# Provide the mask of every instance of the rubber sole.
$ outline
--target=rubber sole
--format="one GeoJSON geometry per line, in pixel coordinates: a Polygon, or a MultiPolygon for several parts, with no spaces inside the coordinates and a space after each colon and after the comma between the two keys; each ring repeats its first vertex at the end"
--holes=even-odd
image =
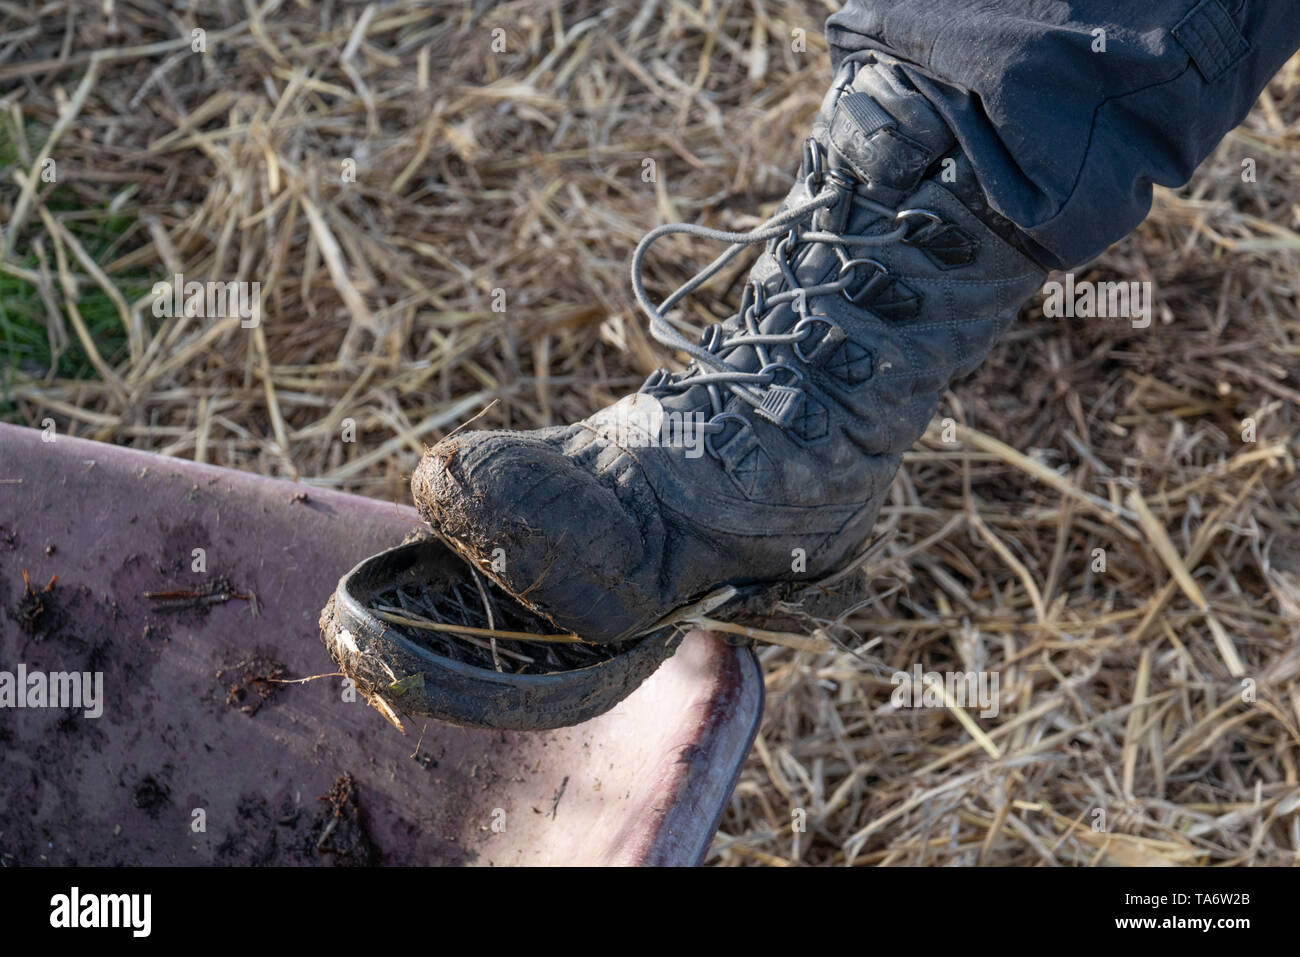
{"type": "Polygon", "coordinates": [[[369,700],[377,696],[393,709],[408,715],[427,716],[453,725],[500,730],[548,730],[580,724],[607,711],[628,696],[676,650],[683,637],[681,629],[668,627],[645,636],[628,650],[600,664],[569,671],[538,675],[516,675],[473,666],[441,656],[398,633],[368,610],[375,596],[397,585],[413,585],[427,589],[444,589],[457,579],[469,580],[469,571],[462,558],[437,539],[424,539],[404,544],[369,557],[343,576],[319,618],[323,641],[340,668],[369,700]]]}

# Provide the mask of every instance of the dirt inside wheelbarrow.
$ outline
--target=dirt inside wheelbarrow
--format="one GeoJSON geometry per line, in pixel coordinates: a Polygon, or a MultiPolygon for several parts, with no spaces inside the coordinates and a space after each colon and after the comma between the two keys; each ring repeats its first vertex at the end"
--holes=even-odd
{"type": "Polygon", "coordinates": [[[435,588],[405,583],[380,592],[368,609],[399,634],[441,656],[476,667],[512,674],[536,675],[570,671],[606,662],[629,649],[634,642],[595,644],[575,640],[576,636],[557,634],[553,626],[486,578],[471,571],[469,576],[435,588]],[[528,639],[496,636],[490,632],[512,632],[535,636],[528,639]],[[476,629],[478,633],[441,630],[431,626],[452,626],[476,629]]]}

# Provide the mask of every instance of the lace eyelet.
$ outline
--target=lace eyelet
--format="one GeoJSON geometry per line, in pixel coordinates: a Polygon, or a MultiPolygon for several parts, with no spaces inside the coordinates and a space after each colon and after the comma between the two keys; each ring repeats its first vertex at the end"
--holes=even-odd
{"type": "Polygon", "coordinates": [[[848,192],[852,192],[856,187],[859,182],[857,178],[842,169],[837,168],[830,170],[824,177],[839,189],[848,192]]]}
{"type": "Polygon", "coordinates": [[[791,331],[792,334],[797,333],[806,328],[810,332],[794,342],[792,351],[800,361],[807,363],[811,361],[809,356],[804,353],[802,346],[803,340],[808,338],[812,334],[811,330],[815,323],[822,323],[831,328],[837,328],[836,323],[824,317],[818,316],[806,316],[798,321],[791,331]]]}
{"type": "Polygon", "coordinates": [[[647,393],[661,386],[671,378],[671,373],[666,369],[661,368],[653,371],[646,379],[638,391],[641,393],[647,393]]]}
{"type": "Polygon", "coordinates": [[[860,296],[869,288],[876,278],[890,276],[889,270],[881,263],[876,260],[867,258],[856,258],[844,261],[840,267],[838,275],[842,279],[847,272],[860,266],[868,265],[875,268],[876,274],[868,280],[856,295],[851,293],[848,288],[841,290],[842,293],[849,302],[858,305],[860,296]]]}
{"type": "MultiPolygon", "coordinates": [[[[730,419],[738,422],[743,427],[749,424],[744,417],[736,413],[724,412],[711,417],[706,425],[712,425],[730,419]]],[[[719,454],[713,447],[711,441],[711,435],[717,432],[725,431],[725,427],[710,431],[706,429],[704,435],[704,449],[713,459],[719,459],[719,454]]]]}
{"type": "Polygon", "coordinates": [[[944,221],[941,217],[932,211],[921,208],[907,208],[897,212],[894,217],[894,222],[901,225],[912,219],[921,218],[928,220],[927,225],[922,226],[915,236],[904,235],[899,241],[908,245],[912,245],[916,238],[929,231],[934,227],[943,225],[944,221]]]}
{"type": "Polygon", "coordinates": [[[789,234],[778,241],[773,249],[773,256],[783,261],[789,266],[794,249],[795,231],[791,230],[789,234]]]}
{"type": "Polygon", "coordinates": [[[700,347],[710,353],[716,353],[718,349],[723,343],[723,331],[721,325],[712,325],[705,328],[700,335],[699,342],[700,347]]]}
{"type": "Polygon", "coordinates": [[[791,373],[794,377],[794,382],[799,382],[803,380],[803,375],[796,369],[786,363],[777,361],[770,363],[761,368],[759,374],[766,375],[769,370],[781,369],[791,373]]]}
{"type": "Polygon", "coordinates": [[[809,171],[805,177],[805,183],[811,194],[820,189],[824,173],[820,144],[811,137],[805,140],[805,166],[809,171]]]}

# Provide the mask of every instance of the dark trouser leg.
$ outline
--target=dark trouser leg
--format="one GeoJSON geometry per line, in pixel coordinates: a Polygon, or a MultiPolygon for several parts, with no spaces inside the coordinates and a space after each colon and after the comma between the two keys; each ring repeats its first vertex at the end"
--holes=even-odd
{"type": "Polygon", "coordinates": [[[1300,45],[1300,8],[1287,0],[1011,0],[850,0],[825,26],[835,65],[851,52],[876,49],[900,60],[918,89],[933,102],[968,155],[992,206],[1022,229],[1039,246],[1038,257],[1049,268],[1068,268],[1087,261],[1139,224],[1149,210],[1153,184],[1181,186],[1224,135],[1242,120],[1265,84],[1300,45]]]}

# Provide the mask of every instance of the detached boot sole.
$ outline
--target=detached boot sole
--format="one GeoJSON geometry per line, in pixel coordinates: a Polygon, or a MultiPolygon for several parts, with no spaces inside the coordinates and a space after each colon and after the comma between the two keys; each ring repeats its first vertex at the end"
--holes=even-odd
{"type": "Polygon", "coordinates": [[[440,654],[410,636],[408,630],[384,620],[371,609],[383,595],[405,585],[430,594],[447,594],[459,583],[475,589],[471,570],[464,560],[436,539],[424,539],[394,547],[364,560],[343,576],[319,619],[324,643],[344,674],[353,680],[364,696],[379,709],[432,718],[458,726],[502,730],[548,730],[580,724],[611,709],[630,694],[675,652],[683,637],[682,628],[665,627],[633,641],[599,664],[540,674],[520,674],[475,666],[440,654]]]}

